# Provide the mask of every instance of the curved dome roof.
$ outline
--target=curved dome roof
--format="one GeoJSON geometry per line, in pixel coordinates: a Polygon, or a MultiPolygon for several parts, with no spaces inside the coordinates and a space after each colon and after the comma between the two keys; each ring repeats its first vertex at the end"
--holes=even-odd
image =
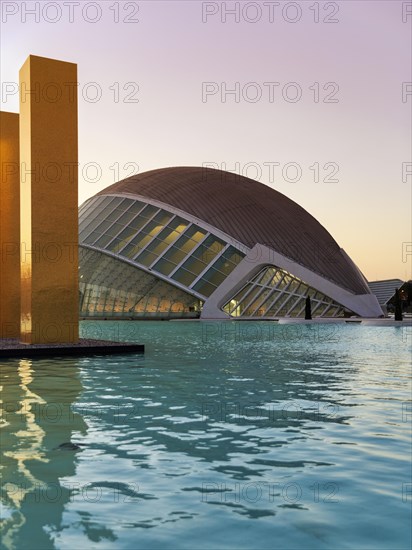
{"type": "Polygon", "coordinates": [[[254,180],[228,172],[209,168],[197,167],[173,167],[154,170],[132,176],[108,187],[97,194],[136,194],[149,199],[153,199],[187,212],[226,233],[247,246],[252,247],[257,243],[264,244],[304,266],[357,294],[370,293],[366,281],[325,228],[311,215],[295,202],[268,186],[254,180]]]}

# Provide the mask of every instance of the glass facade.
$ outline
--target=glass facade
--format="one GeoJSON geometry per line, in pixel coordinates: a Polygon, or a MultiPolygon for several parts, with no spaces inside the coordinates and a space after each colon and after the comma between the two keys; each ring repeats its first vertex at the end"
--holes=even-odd
{"type": "Polygon", "coordinates": [[[308,295],[311,300],[312,317],[334,317],[343,316],[344,308],[322,293],[315,290],[296,277],[286,271],[273,266],[268,266],[261,270],[255,277],[251,278],[234,297],[223,306],[222,310],[234,317],[304,317],[306,298],[308,295]]]}
{"type": "Polygon", "coordinates": [[[152,318],[198,317],[203,302],[192,295],[177,288],[151,274],[138,269],[133,266],[100,252],[80,247],[80,317],[135,318],[152,318]]]}
{"type": "MultiPolygon", "coordinates": [[[[121,196],[102,195],[88,200],[80,207],[79,216],[81,315],[85,317],[148,317],[153,316],[170,317],[199,316],[203,303],[221,284],[245,256],[243,252],[197,224],[164,209],[132,198],[121,196]]],[[[304,317],[306,296],[311,297],[312,317],[337,317],[343,315],[344,308],[325,295],[286,271],[274,266],[267,266],[251,279],[221,308],[232,317],[304,317]]]]}
{"type": "MultiPolygon", "coordinates": [[[[172,284],[165,284],[172,296],[173,280],[178,287],[182,286],[197,297],[197,305],[211,295],[242,259],[244,254],[221,239],[196,224],[163,209],[131,198],[102,195],[91,199],[81,206],[79,212],[79,243],[117,256],[136,266],[127,265],[127,269],[138,270],[139,266],[151,272],[146,276],[154,278],[156,273],[168,278],[172,284]]],[[[100,289],[83,288],[88,294],[83,295],[82,315],[98,315],[111,312],[126,313],[130,303],[122,309],[118,303],[112,307],[112,297],[102,305],[103,298],[96,302],[97,292],[105,292],[103,288],[113,288],[114,280],[109,283],[102,281],[98,285],[100,289]],[[89,297],[94,306],[88,304],[89,297]]],[[[90,284],[94,274],[87,268],[82,274],[81,285],[90,284]]],[[[81,269],[85,269],[86,256],[80,261],[81,269]]],[[[103,261],[100,257],[97,269],[100,271],[103,261]]],[[[144,273],[134,276],[144,278],[144,273]]]]}

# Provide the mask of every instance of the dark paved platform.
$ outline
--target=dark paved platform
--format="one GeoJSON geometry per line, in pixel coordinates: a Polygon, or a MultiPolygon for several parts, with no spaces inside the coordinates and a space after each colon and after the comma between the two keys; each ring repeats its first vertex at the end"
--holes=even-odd
{"type": "Polygon", "coordinates": [[[37,344],[29,345],[23,344],[17,339],[0,339],[0,358],[21,358],[44,357],[79,356],[97,356],[106,355],[129,354],[135,353],[144,354],[144,345],[131,343],[84,339],[80,339],[78,344],[37,344]]]}

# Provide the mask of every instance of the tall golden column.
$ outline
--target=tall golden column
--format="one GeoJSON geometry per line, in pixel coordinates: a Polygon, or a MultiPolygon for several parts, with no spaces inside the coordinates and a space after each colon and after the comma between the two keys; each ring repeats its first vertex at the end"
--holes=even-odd
{"type": "Polygon", "coordinates": [[[19,115],[14,113],[0,112],[0,248],[0,338],[18,338],[20,334],[20,204],[19,200],[20,192],[19,159],[19,115]]]}
{"type": "Polygon", "coordinates": [[[30,55],[20,70],[20,173],[21,253],[21,341],[25,343],[78,343],[78,183],[77,68],[75,64],[30,55]]]}

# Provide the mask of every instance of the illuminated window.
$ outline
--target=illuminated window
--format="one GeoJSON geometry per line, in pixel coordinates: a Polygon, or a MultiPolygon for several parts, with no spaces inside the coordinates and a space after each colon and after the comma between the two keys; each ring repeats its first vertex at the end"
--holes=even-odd
{"type": "Polygon", "coordinates": [[[334,317],[343,315],[344,308],[336,303],[329,297],[312,288],[296,277],[289,273],[273,266],[265,268],[245,284],[242,289],[233,296],[223,307],[224,311],[234,317],[240,316],[251,317],[269,317],[269,318],[286,316],[295,317],[300,317],[304,316],[307,295],[311,298],[312,316],[323,316],[334,317]]]}

